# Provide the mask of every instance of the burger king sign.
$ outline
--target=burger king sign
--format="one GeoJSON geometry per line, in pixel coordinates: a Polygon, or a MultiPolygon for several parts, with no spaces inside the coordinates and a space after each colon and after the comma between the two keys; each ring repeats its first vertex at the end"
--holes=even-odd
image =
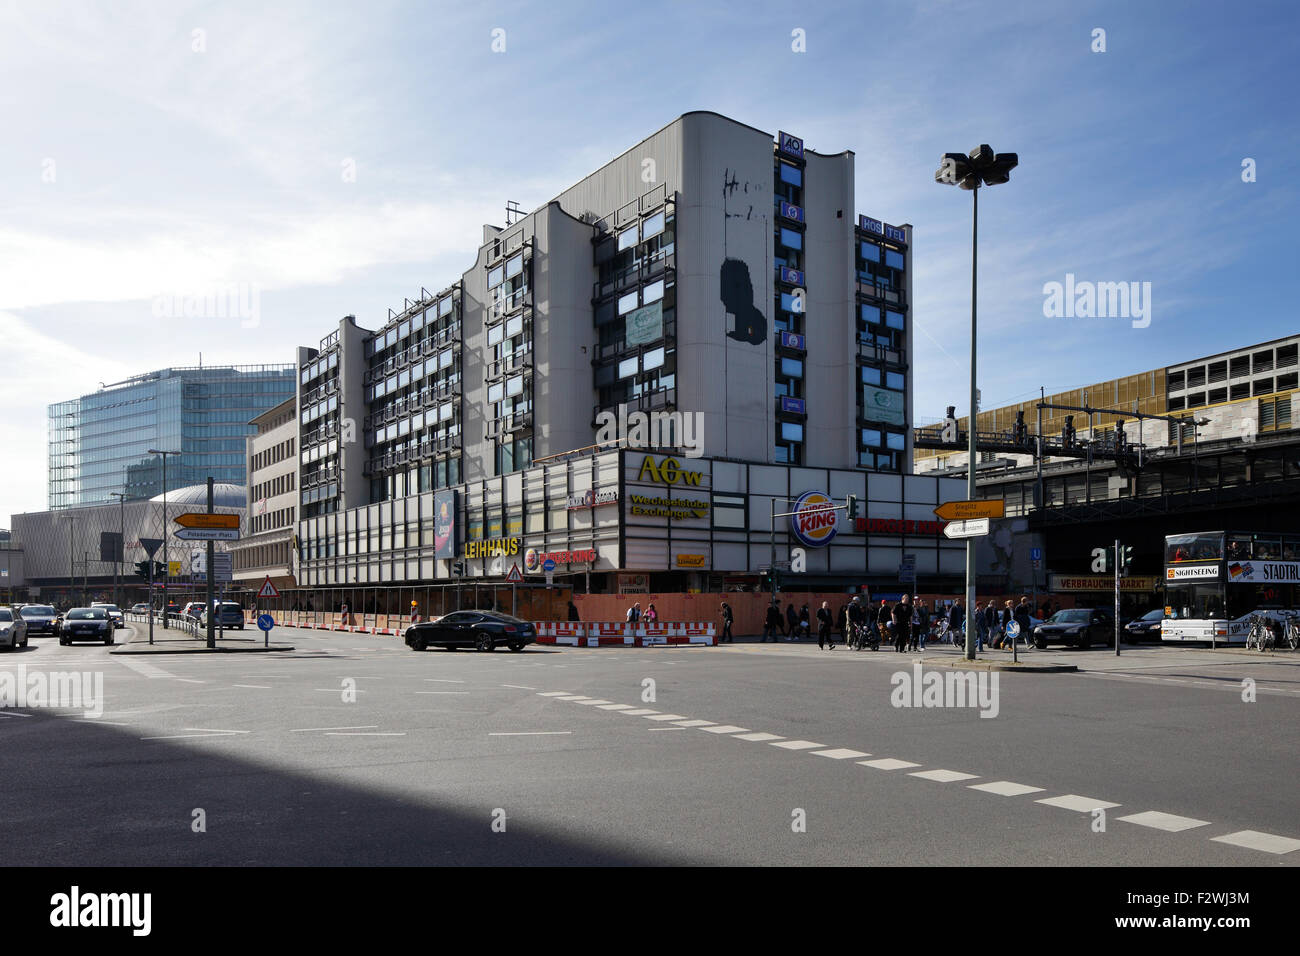
{"type": "Polygon", "coordinates": [[[838,513],[835,509],[835,501],[823,493],[815,491],[809,491],[800,496],[795,503],[790,519],[793,534],[804,545],[810,547],[821,547],[830,543],[837,533],[838,513]]]}

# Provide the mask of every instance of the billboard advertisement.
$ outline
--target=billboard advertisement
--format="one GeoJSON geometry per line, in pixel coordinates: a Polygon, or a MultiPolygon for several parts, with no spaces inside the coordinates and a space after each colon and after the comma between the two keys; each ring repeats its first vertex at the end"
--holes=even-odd
{"type": "Polygon", "coordinates": [[[434,523],[435,557],[439,559],[454,559],[457,555],[457,503],[458,492],[452,490],[437,492],[434,497],[434,523]]]}

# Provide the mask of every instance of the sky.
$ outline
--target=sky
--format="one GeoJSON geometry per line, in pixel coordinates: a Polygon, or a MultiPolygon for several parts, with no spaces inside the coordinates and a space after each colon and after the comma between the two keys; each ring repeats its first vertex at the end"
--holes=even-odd
{"type": "Polygon", "coordinates": [[[0,377],[0,437],[9,453],[0,476],[0,516],[46,508],[47,406],[146,371],[172,366],[293,362],[295,346],[317,344],[346,313],[373,329],[422,288],[442,290],[472,264],[484,223],[502,224],[507,199],[531,211],[686,111],[713,110],[765,131],[790,130],[817,152],[855,151],[857,212],[914,228],[914,423],[936,422],[952,404],[964,415],[969,386],[971,194],[933,181],[942,155],[986,143],[1021,160],[1008,184],[981,191],[979,246],[979,387],[988,408],[1299,332],[1296,161],[1300,143],[1300,3],[1282,2],[875,1],[840,3],[458,3],[0,2],[0,112],[7,134],[0,155],[0,337],[8,360],[0,377]],[[1150,283],[1150,324],[1119,317],[1047,317],[1044,286],[1076,281],[1150,283]],[[244,317],[187,317],[169,305],[196,290],[237,287],[256,308],[244,317]]]}

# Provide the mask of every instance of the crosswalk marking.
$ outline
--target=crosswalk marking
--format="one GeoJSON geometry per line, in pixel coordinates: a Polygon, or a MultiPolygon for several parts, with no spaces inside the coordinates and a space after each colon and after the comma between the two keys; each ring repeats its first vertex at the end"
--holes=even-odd
{"type": "Polygon", "coordinates": [[[763,732],[748,733],[735,735],[735,739],[739,739],[754,742],[763,742],[783,739],[779,735],[763,732]]]}
{"type": "Polygon", "coordinates": [[[565,691],[553,691],[549,692],[539,692],[538,696],[549,697],[562,697],[567,696],[569,692],[565,691]]]}
{"type": "Polygon", "coordinates": [[[1118,820],[1170,832],[1177,832],[1198,827],[1209,825],[1207,821],[1156,811],[1147,811],[1140,813],[1119,817],[1118,820]]]}
{"type": "Polygon", "coordinates": [[[1067,794],[1057,797],[1039,799],[1035,802],[1080,812],[1090,812],[1095,809],[1108,809],[1121,804],[1073,794],[1067,794]]]}
{"type": "Polygon", "coordinates": [[[840,748],[814,751],[814,755],[823,756],[832,759],[845,759],[870,756],[869,754],[850,749],[840,748]]]}
{"type": "Polygon", "coordinates": [[[1275,835],[1251,830],[1244,830],[1221,836],[1212,838],[1212,841],[1223,843],[1280,855],[1292,852],[1300,848],[1300,840],[1275,835]]]}
{"type": "Polygon", "coordinates": [[[657,711],[650,709],[641,709],[622,710],[618,712],[623,715],[634,716],[644,716],[658,713],[657,711]]]}
{"type": "Polygon", "coordinates": [[[939,782],[946,783],[969,779],[976,779],[978,775],[941,769],[935,769],[937,770],[914,772],[908,775],[939,782]]]}
{"type": "Polygon", "coordinates": [[[599,705],[599,709],[614,711],[624,711],[632,709],[632,705],[620,704],[605,704],[599,705]]]}
{"type": "Polygon", "coordinates": [[[731,734],[748,732],[746,728],[732,725],[723,725],[719,726],[701,727],[703,731],[716,734],[731,734]]]}
{"type": "Polygon", "coordinates": [[[577,701],[579,704],[586,706],[593,706],[609,704],[611,702],[605,699],[595,698],[597,699],[592,699],[577,701]]]}
{"type": "Polygon", "coordinates": [[[1016,796],[1034,792],[1042,792],[1044,788],[1030,786],[1008,781],[996,781],[988,783],[969,785],[970,789],[977,790],[1003,796],[1016,796]]]}
{"type": "Polygon", "coordinates": [[[878,759],[865,761],[858,761],[858,764],[884,770],[904,769],[906,768],[920,766],[920,764],[893,758],[882,758],[878,759]]]}
{"type": "Polygon", "coordinates": [[[675,714],[654,714],[650,715],[643,715],[647,719],[653,721],[669,721],[686,719],[683,715],[675,714]]]}
{"type": "Polygon", "coordinates": [[[807,750],[820,749],[825,747],[825,745],[804,740],[784,740],[786,741],[773,742],[772,746],[793,750],[807,750]]]}
{"type": "Polygon", "coordinates": [[[676,725],[684,728],[695,727],[717,726],[714,722],[696,719],[685,720],[677,721],[676,725]]]}

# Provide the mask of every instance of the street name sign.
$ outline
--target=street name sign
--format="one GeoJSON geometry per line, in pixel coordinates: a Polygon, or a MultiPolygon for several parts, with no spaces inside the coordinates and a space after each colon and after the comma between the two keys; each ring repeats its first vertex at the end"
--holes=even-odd
{"type": "Polygon", "coordinates": [[[175,538],[185,540],[238,540],[240,536],[239,528],[183,528],[173,532],[175,538]]]}
{"type": "Polygon", "coordinates": [[[174,522],[185,528],[198,529],[238,529],[240,525],[240,516],[236,514],[196,513],[185,513],[174,517],[174,522]]]}
{"type": "Polygon", "coordinates": [[[945,521],[965,521],[984,518],[991,519],[1004,517],[1005,511],[1005,502],[1000,499],[989,499],[985,500],[946,502],[934,510],[935,515],[945,521]]]}
{"type": "Polygon", "coordinates": [[[989,535],[991,527],[990,519],[986,518],[979,519],[950,521],[944,528],[944,535],[949,538],[964,538],[989,535]]]}

